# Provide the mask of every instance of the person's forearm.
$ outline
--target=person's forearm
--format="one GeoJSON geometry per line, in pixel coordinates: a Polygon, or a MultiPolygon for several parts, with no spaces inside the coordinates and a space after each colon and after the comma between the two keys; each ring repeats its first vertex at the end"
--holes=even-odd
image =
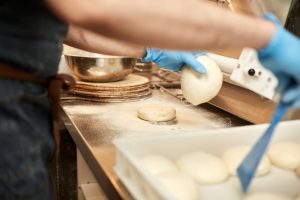
{"type": "Polygon", "coordinates": [[[121,41],[103,36],[73,25],[70,25],[69,29],[68,34],[65,40],[65,44],[84,50],[102,54],[125,56],[137,58],[143,58],[146,53],[146,49],[142,46],[133,44],[126,42],[121,41]]]}
{"type": "Polygon", "coordinates": [[[209,4],[203,1],[187,0],[112,0],[92,0],[88,1],[76,0],[47,0],[50,4],[64,19],[104,35],[135,43],[163,48],[182,49],[191,50],[200,49],[223,48],[238,48],[246,46],[256,48],[261,48],[267,45],[276,30],[272,23],[258,18],[254,18],[243,15],[239,15],[209,4]],[[67,5],[73,5],[71,11],[67,11],[70,7],[67,5]],[[73,6],[78,4],[80,6],[73,6]]]}

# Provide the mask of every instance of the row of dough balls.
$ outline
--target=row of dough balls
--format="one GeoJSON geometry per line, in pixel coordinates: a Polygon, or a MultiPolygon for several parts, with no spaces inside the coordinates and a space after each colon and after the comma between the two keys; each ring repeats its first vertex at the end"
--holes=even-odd
{"type": "MultiPolygon", "coordinates": [[[[279,168],[286,170],[296,171],[297,174],[300,178],[300,143],[295,142],[291,141],[284,141],[286,142],[281,142],[271,145],[271,146],[267,154],[263,159],[260,164],[257,170],[256,176],[261,176],[265,175],[269,173],[271,169],[271,164],[279,168]]],[[[222,159],[226,162],[230,175],[236,175],[236,170],[237,168],[248,153],[250,151],[250,147],[246,146],[236,146],[226,150],[222,156],[222,159]]]]}
{"type": "MultiPolygon", "coordinates": [[[[177,159],[176,164],[166,157],[159,155],[151,155],[141,158],[141,161],[146,169],[152,174],[156,176],[161,183],[165,186],[168,191],[174,195],[175,199],[180,200],[196,200],[199,196],[195,181],[201,184],[210,184],[219,183],[227,180],[230,175],[236,175],[236,170],[240,163],[250,150],[250,146],[237,146],[228,149],[223,153],[222,158],[203,152],[195,152],[184,155],[177,159]]],[[[271,146],[268,156],[265,156],[259,166],[257,171],[256,176],[262,176],[268,174],[271,169],[271,161],[274,165],[284,169],[293,170],[297,169],[296,171],[300,174],[300,150],[300,144],[293,142],[283,142],[271,146]]],[[[251,200],[251,196],[246,200],[251,200]]],[[[261,199],[256,197],[252,199],[261,199]]]]}
{"type": "MultiPolygon", "coordinates": [[[[239,146],[232,148],[228,149],[222,156],[223,160],[216,156],[203,152],[197,152],[186,154],[180,157],[176,162],[176,164],[169,159],[163,156],[159,155],[150,155],[142,158],[141,161],[147,170],[152,174],[156,176],[160,179],[160,177],[167,173],[169,174],[179,172],[189,176],[195,181],[201,184],[214,184],[226,181],[230,175],[235,175],[235,170],[240,162],[250,149],[248,146],[239,146]]],[[[260,165],[258,172],[259,175],[267,174],[270,171],[271,167],[270,163],[266,157],[260,165]]]]}
{"type": "MultiPolygon", "coordinates": [[[[221,182],[227,179],[228,175],[225,169],[228,169],[229,174],[235,176],[236,174],[236,170],[239,165],[248,153],[250,151],[250,147],[246,145],[241,145],[239,146],[231,147],[224,152],[222,156],[221,155],[222,160],[215,156],[207,153],[201,152],[197,152],[184,155],[177,160],[177,167],[182,171],[186,172],[194,177],[195,175],[195,171],[199,171],[199,172],[207,170],[206,175],[209,179],[202,177],[195,178],[198,182],[203,183],[216,183],[221,182]],[[215,175],[209,175],[208,171],[215,171],[211,174],[215,175]]],[[[300,144],[295,142],[289,141],[277,143],[271,146],[268,154],[264,157],[259,166],[257,170],[256,176],[261,176],[265,175],[269,173],[271,169],[271,163],[275,166],[283,169],[290,170],[295,170],[300,177],[300,144]]],[[[159,170],[153,174],[157,174],[160,173],[159,169],[174,169],[170,171],[172,171],[176,168],[172,161],[171,161],[166,158],[157,158],[160,156],[149,156],[142,159],[142,161],[146,163],[146,168],[149,164],[149,170],[159,170]]]]}

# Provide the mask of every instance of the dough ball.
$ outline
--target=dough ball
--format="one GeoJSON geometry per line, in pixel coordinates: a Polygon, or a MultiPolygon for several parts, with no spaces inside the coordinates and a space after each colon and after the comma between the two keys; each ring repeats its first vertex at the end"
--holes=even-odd
{"type": "Polygon", "coordinates": [[[259,192],[261,193],[255,193],[247,195],[244,199],[245,200],[290,200],[292,199],[276,194],[264,192],[259,192]]]}
{"type": "MultiPolygon", "coordinates": [[[[296,169],[296,173],[300,179],[300,164],[296,169]]],[[[300,198],[300,193],[299,195],[299,200],[300,198]]]]}
{"type": "Polygon", "coordinates": [[[176,115],[176,110],[172,107],[161,105],[150,105],[139,108],[137,113],[138,117],[142,119],[147,121],[158,122],[162,122],[169,121],[175,119],[176,115]]]}
{"type": "Polygon", "coordinates": [[[195,200],[199,199],[199,195],[198,190],[196,184],[191,177],[188,176],[179,172],[168,172],[162,174],[158,176],[159,181],[164,185],[166,189],[169,193],[173,195],[174,199],[179,200],[195,200]]]}
{"type": "Polygon", "coordinates": [[[142,164],[144,165],[147,170],[154,175],[158,175],[162,173],[168,172],[177,171],[176,165],[170,160],[167,158],[163,156],[159,155],[149,155],[142,158],[141,159],[142,164]]]}
{"type": "Polygon", "coordinates": [[[271,161],[275,166],[288,170],[295,170],[300,164],[300,144],[295,142],[287,141],[286,142],[282,142],[275,144],[271,146],[268,154],[271,161]]]}
{"type": "Polygon", "coordinates": [[[201,152],[194,152],[196,153],[192,153],[184,155],[177,160],[177,166],[182,172],[187,174],[194,178],[197,182],[205,184],[210,184],[219,183],[225,181],[228,177],[229,176],[228,171],[224,162],[219,158],[213,155],[207,153],[201,152]]]}
{"type": "Polygon", "coordinates": [[[187,101],[194,105],[198,105],[209,101],[215,97],[219,92],[221,88],[223,81],[223,74],[218,66],[213,60],[206,56],[200,56],[196,59],[203,64],[207,72],[203,74],[198,73],[191,68],[186,66],[183,68],[181,76],[181,88],[184,96],[187,101]]]}
{"type": "MultiPolygon", "coordinates": [[[[230,174],[235,176],[236,175],[236,171],[238,167],[246,156],[250,150],[250,147],[248,146],[244,146],[240,145],[242,146],[236,146],[228,149],[223,153],[222,158],[224,161],[228,169],[230,174]]],[[[271,168],[271,164],[269,159],[265,156],[261,162],[257,170],[256,175],[257,176],[261,176],[265,175],[270,172],[271,168]]]]}

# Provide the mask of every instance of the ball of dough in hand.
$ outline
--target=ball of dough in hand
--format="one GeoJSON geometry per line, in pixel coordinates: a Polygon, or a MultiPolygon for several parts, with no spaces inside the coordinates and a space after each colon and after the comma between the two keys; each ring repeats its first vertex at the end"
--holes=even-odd
{"type": "Polygon", "coordinates": [[[163,122],[172,120],[176,118],[176,110],[172,107],[161,105],[146,105],[146,106],[139,108],[137,113],[138,117],[142,119],[147,121],[158,122],[163,122]]]}
{"type": "Polygon", "coordinates": [[[285,141],[287,142],[280,142],[271,146],[269,151],[268,154],[271,161],[275,166],[288,170],[295,170],[300,164],[300,144],[295,142],[289,141],[285,141]]]}
{"type": "Polygon", "coordinates": [[[199,199],[199,195],[196,184],[195,183],[192,178],[184,174],[177,172],[168,172],[160,175],[158,177],[159,180],[169,193],[177,200],[195,200],[199,199]]]}
{"type": "MultiPolygon", "coordinates": [[[[238,146],[232,147],[228,149],[223,153],[222,158],[224,161],[228,169],[230,174],[235,176],[237,174],[236,171],[239,166],[250,150],[250,147],[241,145],[242,146],[238,146]]],[[[269,173],[271,169],[271,164],[269,159],[265,156],[262,160],[257,170],[256,175],[257,176],[261,176],[265,175],[269,173]]]]}
{"type": "Polygon", "coordinates": [[[223,75],[220,69],[216,63],[210,58],[206,56],[200,56],[196,59],[203,64],[206,69],[206,73],[202,74],[198,73],[191,68],[187,66],[183,68],[181,76],[181,88],[184,96],[187,101],[194,105],[198,105],[209,101],[215,97],[219,92],[221,88],[223,81],[223,75]]]}
{"type": "Polygon", "coordinates": [[[176,163],[180,171],[194,178],[197,182],[205,184],[210,184],[219,183],[224,181],[227,180],[228,176],[229,176],[227,168],[225,164],[222,159],[218,158],[218,157],[207,153],[201,152],[194,152],[196,153],[192,153],[184,155],[178,159],[176,163]]]}
{"type": "Polygon", "coordinates": [[[142,158],[141,157],[141,161],[144,166],[151,174],[156,175],[158,175],[167,172],[177,171],[177,167],[176,166],[172,161],[165,157],[160,155],[149,155],[142,158]]]}
{"type": "Polygon", "coordinates": [[[278,194],[269,193],[265,192],[261,192],[259,193],[255,193],[247,195],[244,199],[245,200],[292,200],[289,198],[285,197],[278,194]]]}

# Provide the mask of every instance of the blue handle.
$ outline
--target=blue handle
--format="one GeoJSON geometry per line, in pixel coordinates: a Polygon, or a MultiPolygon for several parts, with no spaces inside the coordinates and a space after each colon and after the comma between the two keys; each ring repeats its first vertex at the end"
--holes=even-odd
{"type": "MultiPolygon", "coordinates": [[[[268,147],[273,135],[275,129],[278,124],[285,115],[290,107],[290,103],[286,103],[281,100],[278,106],[277,107],[271,123],[267,130],[266,131],[263,135],[257,142],[249,153],[239,166],[237,170],[238,175],[244,192],[247,192],[257,168],[263,156],[267,150],[268,147]]],[[[295,85],[295,81],[292,79],[290,80],[284,81],[279,85],[278,90],[281,94],[282,93],[287,89],[295,85]]]]}

